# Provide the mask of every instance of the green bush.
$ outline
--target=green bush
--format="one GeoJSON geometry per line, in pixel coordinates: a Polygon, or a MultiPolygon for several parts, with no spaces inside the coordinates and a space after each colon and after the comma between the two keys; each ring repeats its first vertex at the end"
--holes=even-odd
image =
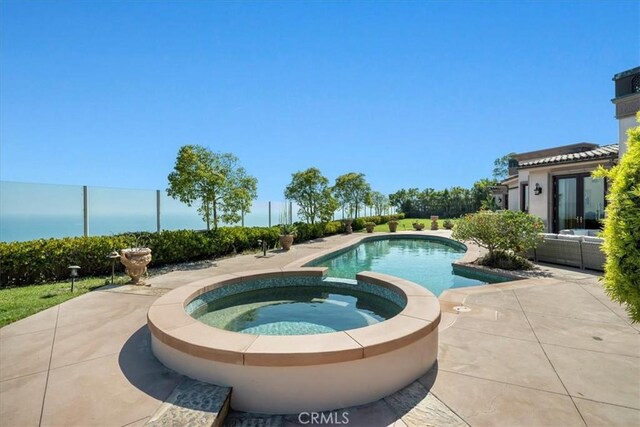
{"type": "Polygon", "coordinates": [[[470,241],[481,247],[486,248],[489,252],[486,258],[486,263],[503,258],[508,254],[519,255],[530,249],[535,248],[538,240],[538,234],[545,228],[541,218],[519,211],[501,211],[497,212],[487,211],[481,211],[476,213],[463,216],[458,222],[452,233],[453,238],[462,241],[470,241]]]}
{"type": "Polygon", "coordinates": [[[368,218],[366,217],[361,217],[356,219],[355,219],[352,224],[352,227],[353,231],[358,231],[364,229],[365,225],[364,227],[365,222],[367,222],[368,218]]]}
{"type": "MultiPolygon", "coordinates": [[[[598,177],[607,177],[610,181],[610,190],[607,196],[606,218],[604,224],[604,239],[603,250],[606,255],[604,279],[604,286],[606,291],[613,300],[627,304],[627,309],[633,322],[640,322],[640,126],[628,130],[627,151],[623,156],[619,164],[608,171],[601,168],[594,175],[598,177]]],[[[636,116],[640,123],[640,113],[636,116]]]]}
{"type": "Polygon", "coordinates": [[[106,256],[113,251],[129,247],[144,245],[151,249],[153,258],[151,265],[155,267],[169,264],[220,256],[260,247],[259,240],[266,239],[269,247],[273,247],[279,236],[278,228],[252,228],[230,227],[208,232],[188,230],[166,231],[158,233],[133,233],[110,236],[80,237],[57,239],[42,239],[24,242],[0,243],[0,287],[14,287],[69,279],[68,265],[76,264],[81,267],[81,276],[91,276],[106,275],[111,272],[112,261],[106,256]]]}

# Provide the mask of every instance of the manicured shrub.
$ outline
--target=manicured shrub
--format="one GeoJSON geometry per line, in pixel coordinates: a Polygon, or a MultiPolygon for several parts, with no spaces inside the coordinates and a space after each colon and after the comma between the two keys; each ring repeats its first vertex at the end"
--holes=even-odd
{"type": "Polygon", "coordinates": [[[365,225],[363,225],[367,222],[368,218],[369,217],[360,217],[362,218],[358,218],[353,221],[352,226],[353,231],[358,231],[364,229],[365,225]]]}
{"type": "Polygon", "coordinates": [[[341,221],[330,221],[325,225],[324,234],[327,235],[333,235],[343,233],[345,232],[345,226],[343,222],[341,221]]]}
{"type": "Polygon", "coordinates": [[[158,233],[133,233],[111,236],[80,237],[57,239],[42,239],[24,242],[0,243],[0,287],[14,287],[69,279],[68,265],[76,264],[81,267],[80,272],[82,276],[108,275],[111,271],[112,261],[106,256],[113,251],[136,246],[145,246],[151,248],[153,257],[151,266],[156,266],[221,256],[246,250],[260,248],[259,240],[266,239],[269,247],[273,247],[279,236],[278,228],[253,228],[230,227],[208,232],[188,230],[166,231],[158,233]]]}
{"type": "Polygon", "coordinates": [[[518,269],[521,264],[526,266],[530,264],[509,262],[514,256],[518,256],[529,249],[535,248],[538,240],[538,234],[545,228],[541,218],[519,211],[501,211],[497,212],[487,211],[481,211],[474,214],[469,214],[461,217],[452,233],[453,238],[463,241],[470,241],[488,250],[488,255],[479,262],[489,266],[510,269],[518,269]]]}
{"type": "MultiPolygon", "coordinates": [[[[633,322],[640,322],[640,126],[628,130],[627,152],[623,155],[619,164],[608,171],[601,168],[596,173],[596,177],[607,177],[610,181],[610,190],[607,196],[606,218],[604,224],[604,239],[603,250],[606,255],[604,279],[604,286],[606,291],[613,300],[627,304],[627,309],[633,322]]],[[[637,116],[640,123],[640,112],[637,116]]]]}

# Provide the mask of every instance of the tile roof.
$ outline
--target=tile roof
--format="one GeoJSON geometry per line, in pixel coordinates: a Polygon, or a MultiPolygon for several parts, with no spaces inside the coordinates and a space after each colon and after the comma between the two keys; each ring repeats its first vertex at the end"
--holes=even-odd
{"type": "Polygon", "coordinates": [[[542,166],[554,164],[571,163],[594,160],[618,156],[618,144],[613,144],[609,145],[603,146],[594,149],[575,153],[558,155],[522,162],[519,164],[519,168],[542,166]]]}

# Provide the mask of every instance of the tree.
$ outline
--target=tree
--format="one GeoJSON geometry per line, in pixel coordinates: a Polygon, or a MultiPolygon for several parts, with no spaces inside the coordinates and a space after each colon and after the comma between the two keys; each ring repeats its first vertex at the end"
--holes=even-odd
{"type": "Polygon", "coordinates": [[[473,184],[471,191],[472,203],[472,211],[477,211],[483,208],[493,210],[497,208],[490,187],[498,185],[498,181],[494,179],[483,178],[473,184]]]}
{"type": "MultiPolygon", "coordinates": [[[[627,132],[627,151],[622,157],[619,164],[608,171],[600,167],[593,176],[600,178],[605,177],[609,179],[610,190],[607,196],[607,204],[604,224],[604,239],[603,250],[606,256],[604,279],[604,287],[609,296],[615,301],[627,304],[627,309],[633,322],[640,322],[640,125],[627,132]]],[[[640,112],[637,117],[640,124],[640,112]]]]}
{"type": "Polygon", "coordinates": [[[250,211],[251,203],[257,196],[257,180],[246,173],[245,169],[240,166],[238,158],[230,153],[215,153],[204,147],[197,145],[185,145],[179,149],[173,172],[168,175],[169,186],[167,190],[168,195],[190,206],[197,201],[201,202],[198,211],[207,224],[208,231],[212,220],[216,230],[219,220],[229,223],[234,223],[240,221],[242,215],[250,211]]]}
{"type": "Polygon", "coordinates": [[[420,199],[419,201],[420,193],[418,188],[409,188],[408,190],[402,189],[394,193],[389,195],[389,201],[392,206],[396,207],[397,211],[404,213],[407,217],[416,216],[416,213],[419,207],[420,199]]]}
{"type": "Polygon", "coordinates": [[[371,194],[371,201],[375,211],[375,215],[379,216],[383,214],[384,210],[389,206],[389,198],[380,192],[374,190],[371,194]]]}
{"type": "Polygon", "coordinates": [[[287,199],[295,201],[300,206],[299,215],[303,217],[307,223],[314,224],[317,222],[326,222],[332,218],[333,214],[338,207],[338,203],[332,195],[331,190],[328,185],[329,181],[326,177],[322,175],[319,169],[312,167],[305,170],[292,174],[292,181],[286,188],[284,194],[287,199]]]}
{"type": "Polygon", "coordinates": [[[364,174],[351,172],[337,177],[333,190],[334,195],[343,206],[347,206],[349,209],[354,211],[354,219],[358,218],[359,205],[364,204],[371,204],[371,190],[370,185],[366,182],[364,174]]]}
{"type": "Polygon", "coordinates": [[[499,158],[494,161],[493,178],[497,180],[503,180],[509,176],[509,161],[517,154],[512,152],[499,158]]]}

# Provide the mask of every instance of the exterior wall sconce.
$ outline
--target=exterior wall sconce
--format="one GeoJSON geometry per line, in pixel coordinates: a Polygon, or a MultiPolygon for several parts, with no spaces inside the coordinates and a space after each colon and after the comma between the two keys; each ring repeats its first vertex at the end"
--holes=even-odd
{"type": "Polygon", "coordinates": [[[536,195],[540,195],[542,192],[542,187],[538,184],[540,183],[536,183],[534,189],[534,194],[536,195]]]}

